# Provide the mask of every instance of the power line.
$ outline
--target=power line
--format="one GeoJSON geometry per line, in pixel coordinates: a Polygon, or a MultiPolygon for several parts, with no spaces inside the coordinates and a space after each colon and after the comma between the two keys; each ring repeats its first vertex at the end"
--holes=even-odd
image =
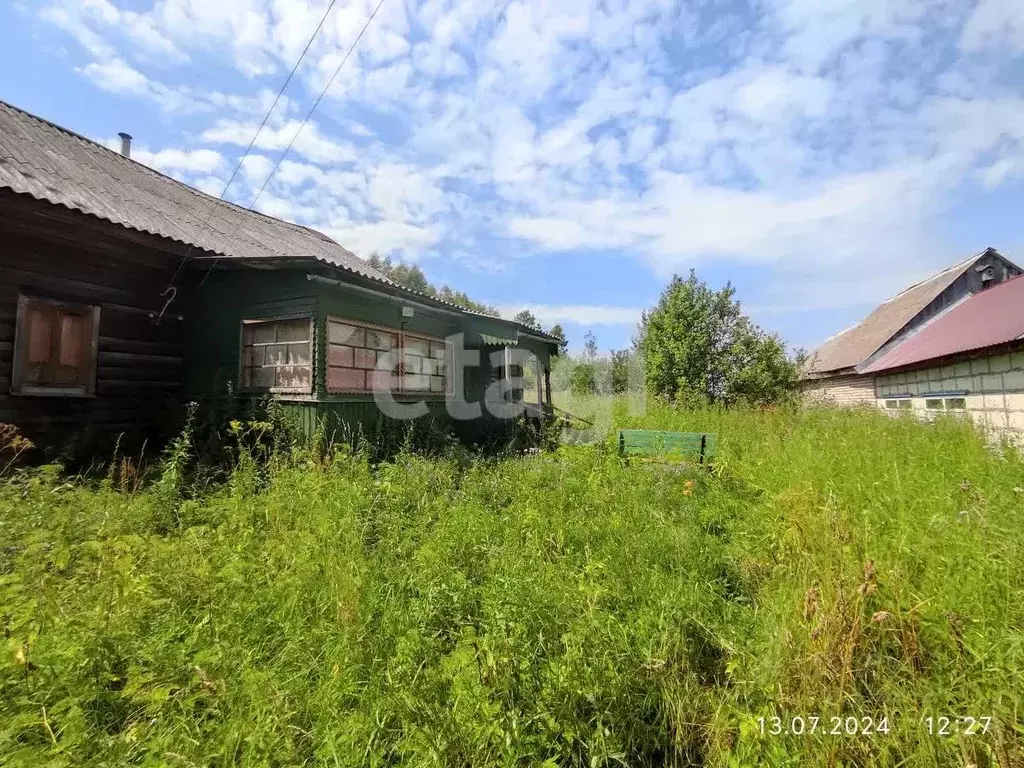
{"type": "MultiPolygon", "coordinates": [[[[248,209],[251,212],[290,151],[304,128],[320,104],[382,6],[385,0],[379,0],[377,5],[348,49],[338,66],[310,109],[289,143],[276,162],[273,168],[254,198],[248,209]]],[[[211,264],[198,286],[197,291],[201,288],[220,259],[218,256],[211,264]]],[[[235,229],[235,233],[241,225],[241,220],[235,229]]]]}
{"type": "MultiPolygon", "coordinates": [[[[331,0],[328,6],[291,70],[261,122],[252,139],[249,143],[218,198],[223,200],[228,190],[242,167],[245,160],[250,153],[264,128],[313,43],[320,33],[337,0],[331,0]]],[[[168,292],[190,256],[194,246],[192,242],[187,250],[171,279],[168,288],[164,293],[168,292]]],[[[200,233],[208,226],[218,206],[212,204],[210,212],[200,228],[200,233]]]]}

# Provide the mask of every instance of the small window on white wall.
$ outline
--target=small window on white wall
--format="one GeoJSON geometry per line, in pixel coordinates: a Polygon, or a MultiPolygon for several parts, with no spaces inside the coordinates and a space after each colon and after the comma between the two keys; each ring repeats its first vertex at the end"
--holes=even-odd
{"type": "Polygon", "coordinates": [[[945,406],[947,410],[966,410],[966,402],[965,398],[959,397],[957,398],[949,398],[945,399],[945,406]]]}
{"type": "Polygon", "coordinates": [[[910,398],[903,398],[899,399],[889,399],[884,402],[887,409],[910,409],[912,406],[912,402],[910,398]]]}

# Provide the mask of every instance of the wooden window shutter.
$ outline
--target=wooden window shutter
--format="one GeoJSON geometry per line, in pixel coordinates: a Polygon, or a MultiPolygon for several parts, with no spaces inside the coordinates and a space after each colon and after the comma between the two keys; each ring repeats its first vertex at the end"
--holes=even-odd
{"type": "Polygon", "coordinates": [[[95,393],[95,373],[98,353],[99,307],[23,295],[19,297],[16,322],[14,360],[10,390],[13,394],[65,396],[70,395],[89,395],[95,393]]]}
{"type": "Polygon", "coordinates": [[[54,382],[60,384],[81,384],[85,382],[87,373],[86,361],[87,357],[86,343],[88,322],[85,315],[63,311],[59,313],[60,323],[59,349],[54,374],[54,382]]]}
{"type": "Polygon", "coordinates": [[[50,308],[34,303],[29,307],[26,317],[28,336],[27,362],[33,365],[47,365],[52,361],[55,312],[50,308]]]}

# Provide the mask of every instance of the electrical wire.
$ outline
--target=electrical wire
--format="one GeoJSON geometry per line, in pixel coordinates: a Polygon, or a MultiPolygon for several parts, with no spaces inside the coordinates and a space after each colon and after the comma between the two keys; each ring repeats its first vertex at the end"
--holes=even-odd
{"type": "MultiPolygon", "coordinates": [[[[245,160],[251,151],[301,64],[314,42],[319,35],[337,0],[331,0],[327,8],[299,56],[262,120],[258,128],[238,162],[218,198],[222,201],[241,169],[245,160]]],[[[189,258],[195,246],[193,241],[190,245],[171,278],[168,286],[163,295],[169,291],[189,258]]],[[[199,230],[200,235],[209,224],[218,207],[214,204],[199,230]]],[[[165,312],[161,311],[158,321],[165,312]]],[[[197,235],[193,240],[199,239],[197,235]]]]}
{"type": "MultiPolygon", "coordinates": [[[[290,151],[304,128],[324,98],[382,6],[385,0],[379,0],[377,5],[348,49],[345,55],[310,109],[289,143],[277,160],[273,168],[254,198],[248,209],[251,212],[290,151]]],[[[219,255],[210,265],[199,284],[197,291],[202,288],[210,274],[220,260],[219,255]]],[[[232,234],[232,237],[241,225],[241,220],[232,234]]]]}

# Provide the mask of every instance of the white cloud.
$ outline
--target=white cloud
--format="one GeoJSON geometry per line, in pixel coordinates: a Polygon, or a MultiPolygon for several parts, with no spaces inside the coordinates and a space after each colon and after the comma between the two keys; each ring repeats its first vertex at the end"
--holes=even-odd
{"type": "Polygon", "coordinates": [[[388,254],[403,253],[408,257],[415,257],[419,252],[436,244],[440,239],[440,233],[431,228],[418,226],[402,222],[386,221],[377,221],[372,223],[344,225],[329,227],[324,230],[328,235],[354,252],[365,255],[375,251],[388,254]]]}
{"type": "Polygon", "coordinates": [[[548,327],[556,324],[571,323],[587,326],[631,326],[640,323],[642,308],[595,305],[554,305],[532,304],[523,306],[502,306],[497,308],[503,317],[510,318],[522,310],[529,310],[543,326],[548,327]]]}
{"type": "Polygon", "coordinates": [[[823,78],[797,75],[775,68],[756,72],[751,79],[740,87],[736,93],[736,104],[738,111],[752,119],[769,120],[785,119],[793,114],[819,116],[826,112],[832,93],[832,84],[823,78]]]}
{"type": "MultiPolygon", "coordinates": [[[[139,146],[132,149],[132,158],[151,167],[166,173],[177,172],[194,175],[211,175],[224,169],[226,165],[224,158],[220,153],[209,149],[184,150],[173,148],[164,149],[153,153],[139,146]]],[[[110,140],[108,144],[111,148],[115,148],[115,140],[110,140]]]]}
{"type": "Polygon", "coordinates": [[[249,184],[255,190],[259,190],[269,178],[274,166],[274,161],[265,156],[256,154],[248,154],[241,163],[241,172],[243,176],[249,184]]]}
{"type": "Polygon", "coordinates": [[[941,4],[932,0],[774,0],[774,14],[787,35],[783,49],[790,59],[805,71],[815,72],[850,45],[865,39],[898,40],[915,40],[920,34],[920,21],[930,12],[937,12],[941,4]]]}
{"type": "MultiPolygon", "coordinates": [[[[265,88],[250,97],[216,91],[198,90],[181,86],[170,86],[145,74],[114,55],[101,61],[94,61],[78,69],[78,73],[102,90],[125,96],[135,96],[154,103],[163,111],[170,114],[178,115],[217,111],[263,117],[274,103],[275,95],[265,88]]],[[[273,113],[279,120],[292,109],[292,101],[283,95],[278,101],[273,113]]]]}
{"type": "Polygon", "coordinates": [[[977,52],[985,49],[1007,46],[1018,51],[1024,51],[1024,13],[1018,0],[980,0],[964,26],[960,39],[960,47],[967,52],[977,52]]]}
{"type": "Polygon", "coordinates": [[[90,63],[80,70],[81,74],[102,89],[115,93],[123,93],[139,95],[150,95],[152,86],[148,78],[119,59],[112,59],[104,63],[94,62],[90,63]]]}
{"type": "MultiPolygon", "coordinates": [[[[215,174],[226,171],[226,161],[220,153],[206,148],[194,149],[167,148],[153,152],[142,144],[135,144],[131,151],[131,159],[199,188],[203,191],[210,192],[210,188],[215,187],[216,191],[210,194],[220,195],[223,184],[215,174]]],[[[110,138],[101,142],[112,151],[120,151],[121,142],[119,138],[110,138]]]]}
{"type": "MultiPolygon", "coordinates": [[[[341,163],[353,161],[358,156],[355,148],[348,142],[331,140],[324,135],[316,122],[311,120],[300,130],[301,122],[297,120],[288,120],[278,125],[265,125],[254,146],[264,151],[282,151],[295,139],[291,151],[316,162],[331,163],[341,163]]],[[[202,140],[212,143],[234,144],[243,147],[247,147],[257,132],[260,124],[233,120],[221,120],[202,133],[202,140]]]]}
{"type": "MultiPolygon", "coordinates": [[[[1024,19],[1015,0],[742,0],[729,6],[646,0],[424,0],[407,3],[388,0],[266,191],[263,209],[329,230],[349,247],[457,260],[472,252],[497,271],[526,257],[587,250],[624,252],[660,275],[710,263],[737,270],[764,270],[759,307],[783,307],[789,294],[806,307],[869,300],[906,274],[916,274],[946,260],[939,219],[964,184],[994,188],[1024,176],[1024,103],[1014,86],[1024,41],[1024,19]]],[[[154,0],[146,11],[127,11],[128,0],[48,0],[43,19],[77,38],[91,59],[78,70],[96,87],[157,105],[165,115],[192,116],[180,144],[226,151],[247,147],[283,78],[330,0],[154,0]],[[269,74],[238,93],[227,93],[224,81],[269,74]]],[[[339,2],[292,87],[258,139],[242,179],[256,189],[294,136],[306,107],[328,81],[376,4],[373,0],[339,2]]],[[[228,168],[166,156],[164,166],[210,184],[228,168]]]]}
{"type": "Polygon", "coordinates": [[[65,30],[75,37],[84,48],[97,58],[110,58],[116,55],[117,46],[111,43],[111,39],[124,38],[138,48],[144,58],[157,63],[183,63],[189,61],[188,55],[166,35],[162,32],[152,16],[123,9],[108,0],[57,0],[51,4],[44,6],[40,12],[41,18],[65,30]]]}
{"type": "Polygon", "coordinates": [[[220,197],[223,191],[225,181],[215,176],[205,176],[191,180],[191,185],[197,189],[210,195],[216,197],[220,197]]]}

